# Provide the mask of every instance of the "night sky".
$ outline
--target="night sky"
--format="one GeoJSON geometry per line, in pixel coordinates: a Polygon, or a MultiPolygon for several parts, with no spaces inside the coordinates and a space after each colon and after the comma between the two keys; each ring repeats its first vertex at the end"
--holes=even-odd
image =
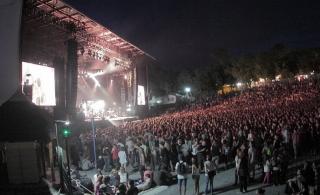
{"type": "Polygon", "coordinates": [[[257,52],[267,50],[277,43],[282,43],[290,47],[298,48],[305,47],[320,47],[320,1],[302,0],[192,0],[65,0],[80,11],[104,25],[111,30],[155,57],[161,66],[179,69],[183,67],[196,67],[210,63],[209,57],[213,50],[219,48],[225,48],[235,55],[257,52]]]}

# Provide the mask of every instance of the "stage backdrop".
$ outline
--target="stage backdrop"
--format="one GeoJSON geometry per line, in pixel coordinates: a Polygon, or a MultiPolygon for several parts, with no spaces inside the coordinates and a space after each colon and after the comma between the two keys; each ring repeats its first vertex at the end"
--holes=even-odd
{"type": "Polygon", "coordinates": [[[0,105],[10,98],[17,90],[19,88],[20,72],[20,66],[21,66],[19,50],[20,46],[20,29],[22,9],[23,0],[0,0],[0,35],[1,39],[0,50],[0,96],[0,105]]]}

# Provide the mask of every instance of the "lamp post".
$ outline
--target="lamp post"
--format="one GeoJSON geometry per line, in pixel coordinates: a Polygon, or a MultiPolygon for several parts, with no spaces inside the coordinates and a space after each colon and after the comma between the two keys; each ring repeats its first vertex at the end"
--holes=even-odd
{"type": "Polygon", "coordinates": [[[190,101],[191,92],[191,88],[189,87],[185,87],[184,92],[185,90],[186,95],[185,93],[186,99],[187,97],[190,101]]]}
{"type": "Polygon", "coordinates": [[[94,157],[95,167],[97,170],[97,164],[96,149],[96,143],[95,130],[94,121],[94,117],[92,117],[91,120],[92,133],[93,145],[93,151],[94,157]]]}
{"type": "MultiPolygon", "coordinates": [[[[64,189],[64,185],[63,183],[64,179],[63,178],[62,161],[62,156],[60,148],[61,148],[59,142],[58,125],[58,123],[62,123],[67,126],[71,125],[70,124],[70,121],[59,120],[55,120],[55,129],[57,146],[56,147],[56,152],[58,155],[59,170],[60,178],[60,184],[64,189]]],[[[66,152],[68,168],[68,175],[69,179],[71,178],[70,175],[69,155],[68,150],[68,141],[66,137],[65,141],[66,147],[66,152]]],[[[63,133],[65,133],[64,131],[63,133]]]]}

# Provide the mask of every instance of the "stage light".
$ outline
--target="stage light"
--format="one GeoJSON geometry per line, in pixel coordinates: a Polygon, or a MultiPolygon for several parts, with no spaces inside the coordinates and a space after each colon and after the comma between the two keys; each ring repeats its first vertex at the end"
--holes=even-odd
{"type": "Polygon", "coordinates": [[[92,106],[90,106],[93,112],[95,113],[99,113],[99,112],[104,110],[105,106],[105,102],[103,100],[99,100],[94,102],[92,102],[94,103],[90,105],[92,106]]]}
{"type": "Polygon", "coordinates": [[[96,79],[94,74],[90,73],[88,73],[88,76],[94,80],[95,84],[95,86],[101,87],[99,86],[101,86],[98,80],[96,79]]]}
{"type": "Polygon", "coordinates": [[[156,103],[159,104],[161,103],[161,100],[157,100],[156,103]]]}
{"type": "Polygon", "coordinates": [[[65,125],[69,126],[70,125],[70,121],[65,121],[65,125]]]}
{"type": "Polygon", "coordinates": [[[236,83],[237,88],[238,87],[241,87],[243,85],[241,84],[243,83],[240,82],[236,83]]]}
{"type": "Polygon", "coordinates": [[[186,87],[185,90],[186,94],[187,93],[191,92],[191,88],[190,87],[186,87]]]}

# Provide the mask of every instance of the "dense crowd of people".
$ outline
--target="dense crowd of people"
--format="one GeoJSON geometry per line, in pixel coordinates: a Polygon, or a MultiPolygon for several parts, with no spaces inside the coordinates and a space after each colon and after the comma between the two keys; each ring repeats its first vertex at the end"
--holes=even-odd
{"type": "MultiPolygon", "coordinates": [[[[235,97],[204,105],[196,106],[190,109],[133,122],[129,122],[120,126],[101,129],[96,130],[96,152],[98,157],[98,168],[111,173],[109,177],[98,177],[95,189],[96,194],[100,193],[101,186],[118,186],[118,194],[134,194],[139,191],[151,188],[155,183],[159,185],[169,185],[172,181],[167,179],[173,170],[177,175],[180,194],[186,194],[187,179],[186,175],[190,169],[194,183],[195,194],[199,194],[199,178],[203,172],[206,179],[206,193],[212,193],[214,186],[213,180],[219,168],[226,169],[235,164],[235,186],[239,183],[241,192],[247,192],[248,182],[257,181],[256,168],[261,168],[263,173],[262,182],[267,185],[272,184],[276,185],[285,183],[287,179],[287,171],[290,159],[295,159],[306,154],[317,154],[320,150],[320,82],[317,78],[301,81],[277,82],[247,90],[235,97]],[[140,171],[141,180],[135,183],[127,178],[128,172],[128,166],[140,171]]],[[[93,162],[92,135],[89,131],[81,134],[75,143],[72,155],[73,164],[85,170],[91,167],[89,162],[93,162]]],[[[317,189],[305,185],[304,191],[314,193],[317,189]]]]}

